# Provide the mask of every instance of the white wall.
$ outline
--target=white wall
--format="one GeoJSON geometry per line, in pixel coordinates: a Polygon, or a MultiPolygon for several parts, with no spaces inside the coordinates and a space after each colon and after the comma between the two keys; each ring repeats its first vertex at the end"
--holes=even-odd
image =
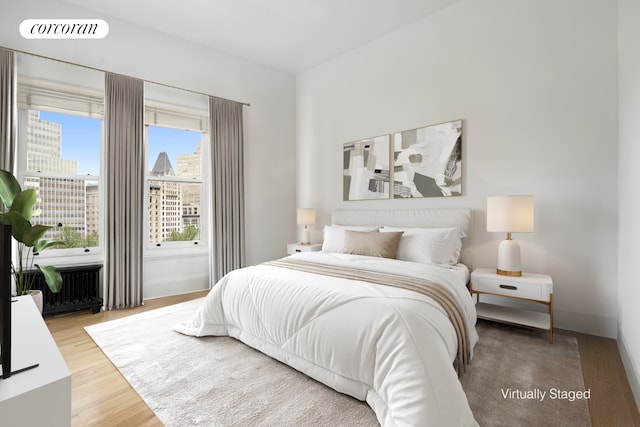
{"type": "Polygon", "coordinates": [[[640,19],[640,4],[633,0],[620,0],[618,13],[619,37],[619,198],[619,297],[618,346],[638,405],[640,406],[640,334],[637,329],[640,324],[640,311],[637,306],[640,299],[640,272],[638,268],[638,257],[640,253],[640,200],[638,196],[638,184],[640,180],[640,146],[638,142],[640,138],[640,74],[640,29],[637,24],[640,19]]]}
{"type": "Polygon", "coordinates": [[[474,266],[495,266],[498,243],[503,236],[485,231],[486,196],[509,194],[531,194],[535,196],[535,233],[513,235],[521,244],[524,270],[551,274],[554,278],[556,326],[614,338],[617,333],[617,168],[616,3],[596,0],[535,1],[463,0],[433,15],[298,75],[297,83],[298,203],[318,208],[317,230],[330,221],[330,211],[335,208],[389,208],[471,207],[474,212],[474,266]],[[342,202],[342,147],[345,142],[452,120],[463,118],[463,197],[402,200],[342,202]]]}
{"type": "MultiPolygon", "coordinates": [[[[245,108],[245,161],[247,260],[250,265],[284,255],[287,243],[294,241],[295,205],[295,124],[295,78],[288,74],[237,57],[173,38],[108,16],[98,15],[57,0],[26,0],[19,2],[4,2],[0,19],[0,45],[6,47],[46,56],[100,69],[252,104],[245,108]],[[109,35],[103,40],[25,40],[18,33],[19,23],[26,18],[102,18],[110,25],[109,35]]],[[[156,270],[151,263],[146,268],[152,272],[145,284],[145,297],[160,296],[167,290],[176,293],[191,290],[195,281],[184,279],[180,272],[187,270],[204,272],[205,257],[165,259],[162,270],[156,270]],[[153,278],[160,277],[174,286],[158,285],[158,292],[153,291],[153,278]],[[169,272],[164,275],[158,271],[169,272]]],[[[206,277],[200,275],[195,283],[207,285],[206,277]]]]}

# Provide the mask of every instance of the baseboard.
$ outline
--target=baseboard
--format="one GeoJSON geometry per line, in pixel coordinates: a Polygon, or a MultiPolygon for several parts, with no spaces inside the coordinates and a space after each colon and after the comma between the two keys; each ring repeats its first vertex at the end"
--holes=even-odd
{"type": "Polygon", "coordinates": [[[560,328],[591,335],[613,339],[617,339],[618,333],[618,326],[617,317],[603,316],[556,309],[554,313],[554,327],[560,328]]]}
{"type": "Polygon", "coordinates": [[[144,298],[145,301],[149,300],[153,300],[163,298],[174,296],[186,295],[210,290],[207,287],[202,289],[197,289],[179,292],[170,292],[163,294],[156,294],[144,298]]]}
{"type": "Polygon", "coordinates": [[[637,407],[640,408],[640,371],[639,367],[635,366],[632,358],[631,358],[627,349],[626,341],[623,333],[619,328],[617,342],[619,351],[625,370],[627,378],[636,402],[637,407]]]}

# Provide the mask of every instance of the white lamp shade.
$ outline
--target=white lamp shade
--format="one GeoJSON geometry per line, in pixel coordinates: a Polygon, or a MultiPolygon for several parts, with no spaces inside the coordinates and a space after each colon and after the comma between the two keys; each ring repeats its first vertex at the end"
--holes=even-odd
{"type": "Polygon", "coordinates": [[[487,198],[487,231],[492,232],[534,232],[534,209],[533,196],[525,195],[516,195],[514,196],[495,196],[487,198]]]}
{"type": "Polygon", "coordinates": [[[315,210],[312,208],[297,208],[297,224],[302,225],[308,225],[315,224],[315,210]]]}

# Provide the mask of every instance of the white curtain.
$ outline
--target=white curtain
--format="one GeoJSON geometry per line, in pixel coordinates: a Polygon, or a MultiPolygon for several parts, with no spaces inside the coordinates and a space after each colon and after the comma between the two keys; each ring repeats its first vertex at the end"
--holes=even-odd
{"type": "Polygon", "coordinates": [[[212,196],[211,210],[213,219],[211,253],[211,276],[214,283],[228,272],[245,266],[244,186],[243,123],[243,104],[214,97],[209,97],[210,125],[212,196]]]}
{"type": "Polygon", "coordinates": [[[16,63],[16,56],[15,52],[4,48],[0,48],[0,168],[15,174],[17,127],[16,90],[17,92],[16,63]]]}
{"type": "Polygon", "coordinates": [[[106,166],[107,170],[106,197],[105,308],[110,309],[133,307],[143,303],[143,255],[144,181],[145,175],[144,154],[144,81],[106,72],[105,87],[105,108],[106,166]]]}

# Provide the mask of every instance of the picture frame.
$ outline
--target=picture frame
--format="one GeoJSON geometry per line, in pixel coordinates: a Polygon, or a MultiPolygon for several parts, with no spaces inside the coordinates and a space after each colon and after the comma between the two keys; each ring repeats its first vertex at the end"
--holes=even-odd
{"type": "Polygon", "coordinates": [[[384,135],[376,137],[369,138],[343,144],[343,200],[347,201],[354,200],[390,199],[390,135],[384,135]]]}
{"type": "Polygon", "coordinates": [[[462,192],[462,119],[395,133],[392,137],[393,141],[393,199],[401,199],[424,197],[441,197],[460,196],[462,192]]]}

